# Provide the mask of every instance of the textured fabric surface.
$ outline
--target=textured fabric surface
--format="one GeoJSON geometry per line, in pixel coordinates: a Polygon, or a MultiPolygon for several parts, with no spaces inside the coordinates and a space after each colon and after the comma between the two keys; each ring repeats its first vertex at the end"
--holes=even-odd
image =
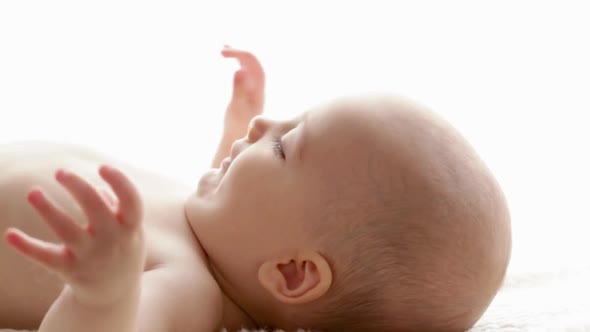
{"type": "MultiPolygon", "coordinates": [[[[587,266],[554,272],[531,272],[509,275],[504,285],[482,318],[470,332],[489,332],[493,331],[512,332],[534,331],[539,332],[549,331],[570,332],[590,332],[590,266],[587,266]]],[[[0,332],[14,332],[14,330],[0,330],[0,332]]]]}

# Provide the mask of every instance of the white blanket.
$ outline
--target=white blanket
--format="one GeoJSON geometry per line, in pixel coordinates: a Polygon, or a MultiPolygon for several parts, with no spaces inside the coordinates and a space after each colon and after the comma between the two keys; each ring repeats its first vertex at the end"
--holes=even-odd
{"type": "Polygon", "coordinates": [[[509,275],[504,285],[482,318],[470,332],[504,331],[508,332],[533,331],[539,332],[548,331],[570,332],[586,331],[590,332],[590,265],[556,272],[532,272],[509,275]]]}
{"type": "MultiPolygon", "coordinates": [[[[538,332],[550,331],[569,332],[590,332],[590,265],[582,267],[569,269],[558,272],[530,272],[514,274],[509,274],[504,285],[482,318],[470,332],[488,332],[492,331],[515,332],[533,331],[538,332]]],[[[6,330],[0,329],[0,332],[14,332],[14,330],[6,330]]]]}

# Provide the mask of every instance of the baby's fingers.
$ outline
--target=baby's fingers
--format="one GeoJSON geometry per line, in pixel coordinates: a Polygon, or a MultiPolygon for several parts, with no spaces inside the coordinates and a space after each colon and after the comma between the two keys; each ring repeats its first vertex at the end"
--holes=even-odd
{"type": "Polygon", "coordinates": [[[224,57],[228,57],[237,58],[241,63],[241,65],[252,65],[252,64],[256,65],[255,61],[256,59],[252,53],[234,48],[228,45],[224,45],[224,47],[221,53],[224,57]]]}
{"type": "Polygon", "coordinates": [[[119,210],[117,213],[117,219],[124,225],[128,227],[133,228],[139,224],[143,217],[143,207],[140,195],[134,184],[118,169],[103,164],[99,169],[99,173],[104,180],[109,184],[119,201],[119,210]]]}
{"type": "Polygon", "coordinates": [[[74,197],[81,207],[88,219],[89,226],[99,234],[105,234],[112,233],[113,229],[113,213],[111,209],[94,187],[78,175],[72,172],[61,169],[56,173],[56,178],[70,193],[74,197]]]}
{"type": "Polygon", "coordinates": [[[49,201],[49,198],[45,196],[41,190],[37,189],[31,191],[27,197],[28,201],[31,203],[53,231],[61,240],[70,245],[76,245],[79,241],[82,235],[82,229],[74,223],[72,219],[60,209],[56,207],[54,203],[49,201]]]}
{"type": "Polygon", "coordinates": [[[58,272],[64,269],[65,266],[73,257],[72,253],[64,246],[50,243],[34,238],[15,228],[9,228],[5,233],[5,239],[8,244],[26,257],[36,263],[53,272],[58,272]]]}
{"type": "Polygon", "coordinates": [[[225,45],[221,53],[225,57],[236,58],[239,62],[241,67],[254,72],[258,74],[262,74],[263,72],[262,66],[256,56],[251,53],[247,51],[236,49],[229,46],[225,45]]]}

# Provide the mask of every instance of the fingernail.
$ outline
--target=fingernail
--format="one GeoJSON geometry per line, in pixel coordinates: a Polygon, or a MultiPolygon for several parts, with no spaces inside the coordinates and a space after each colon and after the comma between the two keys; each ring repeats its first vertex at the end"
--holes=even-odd
{"type": "Polygon", "coordinates": [[[33,189],[27,196],[27,198],[28,202],[33,204],[38,202],[39,198],[41,197],[42,193],[39,189],[33,189]]]}
{"type": "Polygon", "coordinates": [[[76,258],[76,257],[72,251],[67,247],[64,247],[64,254],[68,259],[72,260],[76,258]]]}
{"type": "Polygon", "coordinates": [[[19,236],[15,231],[15,229],[11,227],[4,234],[6,242],[8,242],[12,247],[20,250],[25,251],[23,247],[22,242],[19,236]]]}
{"type": "Polygon", "coordinates": [[[13,232],[9,232],[7,231],[4,235],[5,241],[7,242],[14,247],[16,247],[18,244],[19,237],[13,232]]]}
{"type": "Polygon", "coordinates": [[[99,172],[108,172],[110,171],[110,167],[106,165],[102,165],[101,167],[100,165],[99,172]]]}
{"type": "Polygon", "coordinates": [[[116,218],[117,220],[121,225],[124,224],[122,212],[121,214],[121,211],[120,211],[116,213],[116,218]]]}
{"type": "Polygon", "coordinates": [[[87,232],[91,235],[94,236],[96,235],[96,231],[94,227],[90,224],[86,227],[87,232]]]}
{"type": "Polygon", "coordinates": [[[64,169],[59,169],[56,173],[55,178],[56,176],[56,180],[61,181],[62,181],[68,172],[64,169]]]}

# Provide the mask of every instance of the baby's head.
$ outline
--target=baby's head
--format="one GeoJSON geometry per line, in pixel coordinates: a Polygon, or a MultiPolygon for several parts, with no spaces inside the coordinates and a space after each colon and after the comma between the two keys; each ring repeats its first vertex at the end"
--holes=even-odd
{"type": "Polygon", "coordinates": [[[489,304],[501,284],[509,260],[511,243],[509,214],[503,194],[490,172],[467,142],[448,124],[421,106],[400,98],[376,96],[339,99],[288,121],[273,121],[260,117],[253,119],[246,137],[233,143],[230,168],[214,169],[203,175],[196,193],[185,204],[187,218],[209,257],[214,274],[226,296],[260,325],[288,329],[307,327],[325,331],[461,331],[473,325],[489,304]]]}

